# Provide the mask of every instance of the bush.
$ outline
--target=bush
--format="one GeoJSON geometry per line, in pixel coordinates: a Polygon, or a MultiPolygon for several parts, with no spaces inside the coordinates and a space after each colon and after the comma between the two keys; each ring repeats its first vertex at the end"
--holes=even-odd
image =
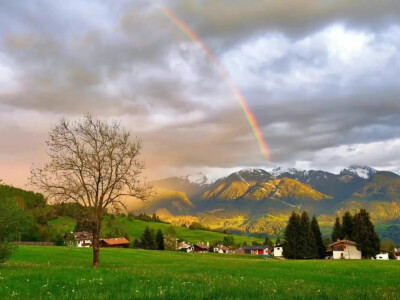
{"type": "Polygon", "coordinates": [[[9,259],[16,249],[17,247],[16,245],[6,242],[0,242],[0,263],[4,263],[5,261],[9,259]]]}

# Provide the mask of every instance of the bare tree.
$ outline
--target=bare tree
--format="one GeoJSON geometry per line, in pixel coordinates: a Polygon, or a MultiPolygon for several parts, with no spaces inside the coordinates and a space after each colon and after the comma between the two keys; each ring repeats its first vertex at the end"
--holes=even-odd
{"type": "Polygon", "coordinates": [[[131,138],[130,132],[125,130],[118,122],[108,123],[87,114],[82,120],[72,122],[63,117],[51,130],[47,141],[48,151],[50,158],[49,162],[37,167],[32,166],[30,180],[31,184],[44,192],[48,198],[58,202],[73,202],[82,206],[85,218],[91,222],[93,238],[93,267],[99,266],[101,225],[104,212],[111,208],[117,211],[126,208],[124,201],[125,197],[132,197],[144,200],[152,195],[151,187],[140,179],[145,164],[139,159],[141,148],[141,140],[137,138],[131,138]]]}

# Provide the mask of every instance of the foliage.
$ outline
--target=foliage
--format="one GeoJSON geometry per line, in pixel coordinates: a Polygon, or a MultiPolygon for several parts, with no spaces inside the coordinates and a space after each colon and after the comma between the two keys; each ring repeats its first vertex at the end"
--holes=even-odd
{"type": "Polygon", "coordinates": [[[325,258],[326,254],[326,247],[323,241],[319,225],[315,215],[314,215],[311,222],[311,229],[314,237],[315,243],[316,241],[317,253],[318,253],[317,257],[321,259],[325,258]]]}
{"type": "Polygon", "coordinates": [[[352,239],[353,233],[353,222],[354,224],[353,216],[349,213],[351,212],[346,211],[344,215],[342,216],[341,235],[342,238],[347,239],[352,239]]]}
{"type": "Polygon", "coordinates": [[[150,250],[155,250],[157,249],[157,245],[155,240],[154,231],[154,230],[149,228],[147,225],[146,227],[141,238],[140,248],[150,250]]]}
{"type": "Polygon", "coordinates": [[[158,229],[155,239],[156,244],[157,246],[157,250],[165,250],[164,240],[164,236],[161,230],[162,229],[158,229]]]}
{"type": "Polygon", "coordinates": [[[300,241],[298,233],[299,233],[299,229],[301,225],[301,220],[299,215],[295,212],[293,212],[289,219],[287,226],[284,233],[284,238],[285,242],[283,246],[283,255],[285,258],[292,259],[296,259],[301,258],[298,251],[300,244],[299,246],[300,241]]]}
{"type": "Polygon", "coordinates": [[[340,223],[340,218],[337,216],[335,220],[335,221],[333,229],[331,236],[332,241],[334,241],[343,239],[342,228],[341,221],[340,223]]]}
{"type": "Polygon", "coordinates": [[[263,244],[264,246],[268,246],[270,249],[273,248],[273,243],[271,239],[267,236],[266,236],[264,241],[263,244]]]}
{"type": "Polygon", "coordinates": [[[224,245],[228,247],[230,246],[234,246],[235,244],[234,237],[231,235],[227,235],[229,236],[224,236],[222,243],[224,245]]]}
{"type": "Polygon", "coordinates": [[[375,231],[374,226],[370,219],[369,213],[365,209],[361,209],[359,213],[355,214],[354,219],[353,230],[353,234],[352,238],[357,244],[357,249],[361,251],[363,256],[367,258],[373,257],[380,252],[380,241],[379,237],[375,231]]]}
{"type": "Polygon", "coordinates": [[[70,232],[65,234],[65,242],[66,246],[70,248],[78,246],[77,245],[77,243],[74,233],[70,232]]]}

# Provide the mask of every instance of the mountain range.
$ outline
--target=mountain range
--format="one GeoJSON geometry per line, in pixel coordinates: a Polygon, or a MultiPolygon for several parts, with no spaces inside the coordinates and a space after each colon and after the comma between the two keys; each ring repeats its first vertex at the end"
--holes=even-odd
{"type": "Polygon", "coordinates": [[[143,208],[146,213],[156,213],[163,219],[177,225],[187,224],[198,222],[212,229],[226,229],[235,232],[279,234],[284,227],[289,215],[293,210],[298,211],[306,210],[311,214],[317,215],[322,225],[331,225],[336,215],[341,215],[345,210],[354,211],[362,207],[367,208],[370,212],[373,220],[378,223],[397,222],[400,218],[400,177],[396,172],[379,171],[370,167],[353,165],[336,174],[320,170],[301,170],[293,168],[276,168],[269,172],[263,169],[244,169],[212,182],[203,173],[179,177],[173,177],[151,182],[158,194],[143,208]]]}

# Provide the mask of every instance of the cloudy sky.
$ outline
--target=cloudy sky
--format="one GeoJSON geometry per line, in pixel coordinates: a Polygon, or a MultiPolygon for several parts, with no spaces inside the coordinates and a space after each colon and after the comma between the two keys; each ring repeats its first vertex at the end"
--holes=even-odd
{"type": "Polygon", "coordinates": [[[51,125],[62,116],[77,118],[88,111],[102,118],[122,120],[122,124],[143,140],[148,179],[153,179],[202,171],[214,177],[242,167],[262,167],[267,169],[279,166],[288,166],[308,169],[313,168],[337,171],[350,164],[361,164],[389,170],[400,168],[400,2],[396,0],[324,0],[250,1],[246,0],[106,1],[0,1],[0,177],[7,183],[22,186],[26,183],[31,163],[46,160],[45,139],[51,125]],[[245,97],[258,122],[271,154],[271,162],[265,160],[232,90],[214,65],[200,48],[166,17],[159,5],[171,10],[193,29],[218,60],[245,97]]]}

